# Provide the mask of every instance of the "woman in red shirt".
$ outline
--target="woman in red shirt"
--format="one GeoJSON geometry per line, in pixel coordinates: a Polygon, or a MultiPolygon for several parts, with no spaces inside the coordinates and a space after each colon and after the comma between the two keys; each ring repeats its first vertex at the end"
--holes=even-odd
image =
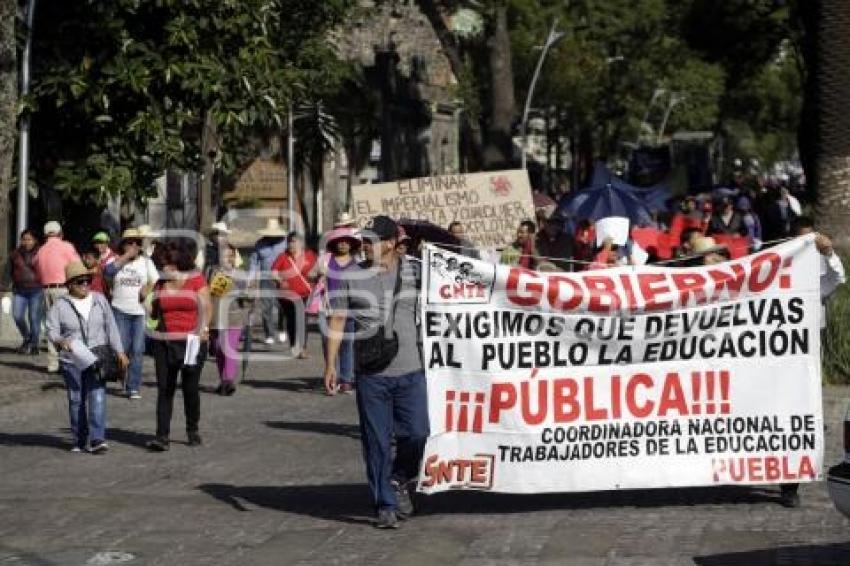
{"type": "Polygon", "coordinates": [[[154,290],[153,316],[158,320],[158,329],[154,334],[153,347],[158,390],[157,399],[157,425],[156,438],[146,445],[153,451],[168,451],[172,409],[178,376],[182,374],[181,382],[187,431],[188,445],[193,446],[201,445],[201,438],[198,432],[200,413],[199,383],[209,336],[209,328],[212,312],[209,289],[203,276],[195,268],[194,255],[187,246],[174,242],[159,247],[152,258],[161,276],[154,290]],[[187,341],[200,339],[200,348],[193,360],[186,360],[187,341]]]}
{"type": "Polygon", "coordinates": [[[277,258],[272,266],[272,271],[277,279],[280,287],[280,307],[286,318],[287,332],[293,352],[300,350],[297,357],[301,359],[307,359],[306,342],[307,336],[305,308],[312,289],[310,278],[317,259],[316,255],[312,250],[305,248],[303,237],[294,231],[287,236],[287,250],[277,258]]]}

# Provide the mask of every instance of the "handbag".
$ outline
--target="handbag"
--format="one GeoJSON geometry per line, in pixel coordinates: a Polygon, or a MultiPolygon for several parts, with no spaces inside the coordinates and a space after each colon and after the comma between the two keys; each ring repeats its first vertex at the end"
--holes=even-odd
{"type": "Polygon", "coordinates": [[[401,286],[401,260],[399,262],[393,296],[393,305],[385,325],[379,326],[376,333],[360,341],[355,349],[355,362],[358,374],[363,375],[373,375],[379,373],[388,367],[397,355],[399,348],[398,336],[394,329],[394,318],[397,307],[397,299],[401,286]],[[392,336],[388,338],[386,328],[392,329],[392,336]]]}
{"type": "Polygon", "coordinates": [[[307,300],[305,310],[306,314],[316,315],[317,314],[324,309],[324,305],[326,293],[326,287],[324,278],[319,280],[312,290],[310,295],[307,300]]]}
{"type": "MultiPolygon", "coordinates": [[[[88,348],[97,359],[97,360],[90,368],[95,374],[98,380],[102,382],[119,381],[121,377],[122,373],[115,350],[109,344],[104,344],[88,348]]],[[[70,299],[66,300],[76,315],[78,319],[84,344],[88,347],[88,342],[86,330],[86,324],[83,318],[70,299]]],[[[104,313],[104,327],[107,338],[109,335],[109,330],[107,324],[107,313],[104,313]]]]}

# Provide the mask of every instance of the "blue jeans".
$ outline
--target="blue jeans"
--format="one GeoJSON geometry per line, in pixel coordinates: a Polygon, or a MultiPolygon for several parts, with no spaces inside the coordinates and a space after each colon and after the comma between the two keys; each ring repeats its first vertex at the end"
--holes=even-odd
{"type": "MultiPolygon", "coordinates": [[[[354,384],[355,380],[354,369],[354,319],[349,317],[346,321],[344,328],[345,335],[340,344],[336,364],[337,376],[340,383],[354,384]]],[[[320,313],[321,320],[319,325],[322,336],[322,342],[323,356],[327,357],[327,339],[326,335],[327,323],[327,317],[324,313],[320,313]]]]}
{"type": "Polygon", "coordinates": [[[124,313],[118,309],[113,308],[113,313],[119,332],[124,350],[129,359],[128,375],[125,384],[125,389],[127,393],[139,391],[142,380],[142,372],[143,356],[145,349],[145,316],[124,313]]]}
{"type": "Polygon", "coordinates": [[[369,485],[376,507],[395,509],[398,503],[390,481],[394,480],[404,483],[418,476],[422,456],[429,431],[426,383],[423,370],[395,377],[377,375],[357,376],[357,404],[360,421],[361,438],[369,485]],[[397,440],[394,458],[392,452],[392,439],[397,440]]]}
{"type": "Polygon", "coordinates": [[[75,446],[84,448],[87,441],[104,440],[106,427],[106,398],[105,385],[96,378],[93,372],[87,370],[81,371],[71,364],[61,362],[60,366],[67,390],[70,425],[75,446]]]}
{"type": "Polygon", "coordinates": [[[23,339],[23,345],[33,346],[37,347],[39,344],[43,307],[43,292],[41,288],[30,290],[19,290],[14,293],[13,297],[12,314],[18,329],[23,339]]]}
{"type": "Polygon", "coordinates": [[[279,306],[277,296],[272,294],[278,292],[278,286],[275,281],[264,278],[259,281],[259,287],[263,294],[259,301],[261,309],[262,320],[265,336],[267,338],[277,338],[277,333],[284,328],[282,320],[282,312],[279,306]]]}

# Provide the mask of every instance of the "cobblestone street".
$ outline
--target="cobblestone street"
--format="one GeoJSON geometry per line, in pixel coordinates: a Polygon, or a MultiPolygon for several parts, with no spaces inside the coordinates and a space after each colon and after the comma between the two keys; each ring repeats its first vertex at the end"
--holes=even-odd
{"type": "MultiPolygon", "coordinates": [[[[215,364],[207,364],[203,380],[201,432],[205,446],[192,449],[184,444],[181,400],[176,401],[173,446],[169,452],[151,455],[143,447],[153,432],[155,391],[150,360],[146,358],[143,400],[135,402],[110,394],[108,409],[108,455],[94,456],[70,453],[65,394],[58,377],[40,374],[26,357],[0,352],[0,381],[7,392],[0,407],[0,565],[209,564],[223,565],[338,564],[450,564],[477,565],[580,564],[850,564],[850,523],[835,511],[823,482],[802,487],[802,508],[781,508],[776,489],[712,488],[530,496],[503,496],[479,493],[448,493],[421,500],[422,513],[393,533],[373,528],[359,445],[354,396],[326,397],[321,386],[317,340],[310,360],[251,364],[248,378],[233,397],[216,396],[215,364]]],[[[850,389],[826,389],[827,465],[839,459],[840,422],[850,389]]]]}

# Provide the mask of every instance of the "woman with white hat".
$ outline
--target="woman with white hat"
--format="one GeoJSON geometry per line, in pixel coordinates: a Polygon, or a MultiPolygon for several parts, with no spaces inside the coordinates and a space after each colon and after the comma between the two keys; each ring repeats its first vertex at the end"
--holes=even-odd
{"type": "Polygon", "coordinates": [[[235,384],[238,368],[237,353],[241,334],[254,303],[246,297],[247,274],[236,267],[236,249],[228,244],[219,250],[219,264],[211,269],[208,277],[213,315],[210,327],[210,354],[215,357],[219,374],[220,384],[216,392],[221,395],[232,395],[236,389],[235,384]]]}
{"type": "Polygon", "coordinates": [[[124,347],[130,359],[130,365],[125,385],[125,393],[130,400],[141,399],[142,368],[145,345],[146,316],[145,301],[159,278],[157,270],[152,261],[143,251],[143,238],[138,229],[130,228],[125,230],[119,243],[119,252],[122,254],[103,268],[104,277],[111,281],[111,303],[124,347]]]}
{"type": "MultiPolygon", "coordinates": [[[[266,227],[257,232],[260,237],[250,258],[249,265],[249,273],[252,281],[257,282],[261,292],[259,298],[266,344],[272,346],[275,342],[275,335],[282,326],[282,318],[277,299],[278,284],[271,272],[274,261],[287,249],[286,232],[281,226],[278,218],[268,218],[266,227]]],[[[282,344],[287,338],[286,334],[281,331],[277,337],[282,344]]]]}
{"type": "Polygon", "coordinates": [[[233,232],[223,220],[212,224],[210,228],[209,235],[205,246],[199,248],[195,261],[197,268],[203,271],[208,280],[211,272],[214,268],[221,265],[220,256],[226,248],[232,248],[235,253],[235,268],[241,268],[244,262],[240,253],[230,242],[230,236],[233,232]]]}
{"type": "Polygon", "coordinates": [[[77,352],[107,344],[117,353],[119,365],[122,369],[127,367],[128,362],[111,308],[103,294],[90,292],[92,273],[80,260],[68,264],[65,269],[67,295],[58,299],[48,312],[46,325],[48,339],[58,349],[60,367],[67,389],[70,425],[74,443],[71,451],[79,452],[86,448],[93,453],[106,451],[106,402],[105,383],[101,380],[95,364],[84,366],[77,352]]]}

